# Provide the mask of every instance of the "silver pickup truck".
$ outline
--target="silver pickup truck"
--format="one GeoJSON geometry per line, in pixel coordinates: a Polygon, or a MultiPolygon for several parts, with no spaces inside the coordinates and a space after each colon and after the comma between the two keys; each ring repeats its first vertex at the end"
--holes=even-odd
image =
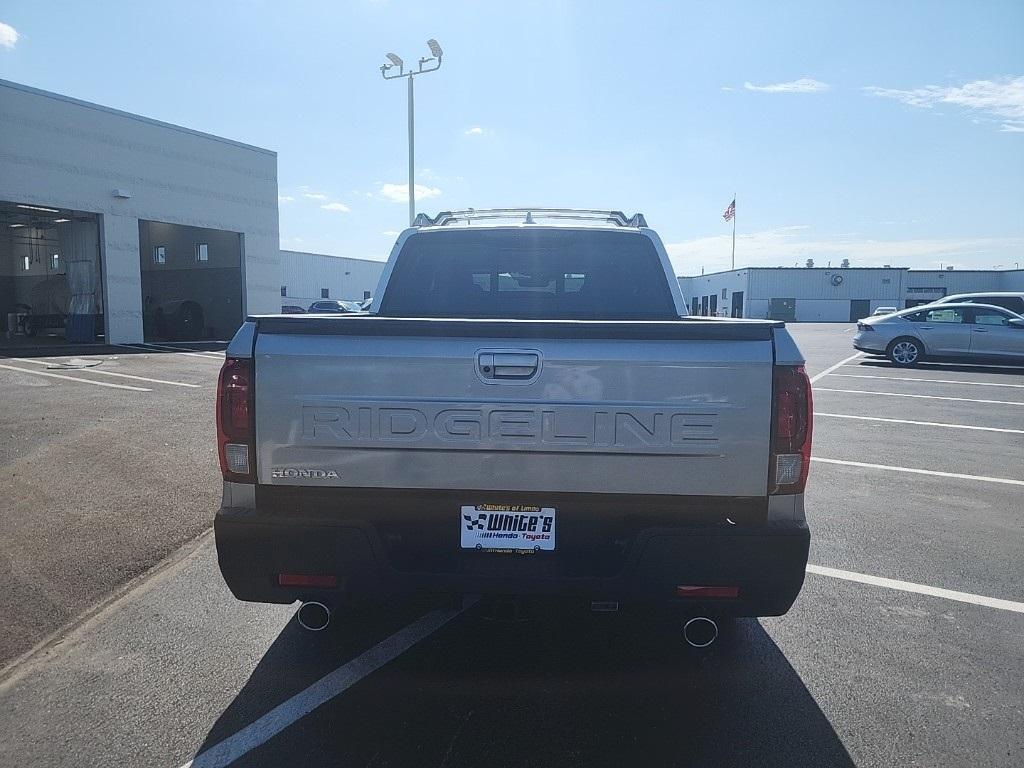
{"type": "Polygon", "coordinates": [[[802,587],[809,543],[803,500],[811,443],[811,394],[801,355],[782,322],[689,317],[664,247],[640,215],[587,211],[503,211],[423,215],[398,238],[367,314],[249,316],[231,342],[219,381],[217,422],[224,491],[215,527],[220,568],[232,592],[241,600],[280,603],[304,601],[299,620],[314,630],[326,625],[330,608],[349,601],[416,592],[567,597],[606,610],[628,603],[661,604],[691,616],[760,616],[785,614],[802,587]]]}

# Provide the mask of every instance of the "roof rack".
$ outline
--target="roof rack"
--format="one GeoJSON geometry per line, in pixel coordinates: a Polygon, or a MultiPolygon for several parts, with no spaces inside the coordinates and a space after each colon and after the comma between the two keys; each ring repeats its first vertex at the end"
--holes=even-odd
{"type": "Polygon", "coordinates": [[[471,209],[439,212],[434,218],[420,212],[413,221],[412,227],[444,226],[458,222],[470,223],[475,220],[524,218],[524,223],[533,224],[535,218],[599,222],[613,224],[619,227],[630,227],[635,228],[648,227],[643,213],[637,213],[630,218],[620,211],[560,208],[525,208],[514,208],[471,209]]]}

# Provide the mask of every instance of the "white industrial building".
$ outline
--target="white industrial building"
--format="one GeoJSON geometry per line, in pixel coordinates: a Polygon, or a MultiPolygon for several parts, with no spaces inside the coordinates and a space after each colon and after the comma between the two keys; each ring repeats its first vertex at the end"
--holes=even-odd
{"type": "Polygon", "coordinates": [[[679,277],[680,286],[691,314],[816,322],[850,322],[868,316],[878,307],[904,308],[932,301],[951,294],[986,291],[1024,291],[1024,270],[916,270],[905,268],[773,268],[751,267],[704,275],[679,277]]]}
{"type": "Polygon", "coordinates": [[[193,340],[230,338],[246,314],[278,313],[284,304],[307,305],[323,296],[359,300],[374,290],[384,263],[279,250],[277,156],[275,152],[0,79],[0,346],[63,342],[130,343],[168,339],[193,340]]]}
{"type": "Polygon", "coordinates": [[[293,251],[281,250],[282,283],[280,287],[281,306],[297,306],[307,310],[312,302],[322,299],[333,299],[361,301],[372,297],[386,262],[293,251]]]}
{"type": "Polygon", "coordinates": [[[229,338],[246,312],[279,312],[280,266],[277,197],[277,158],[274,152],[6,81],[0,80],[0,318],[7,341],[52,336],[80,342],[103,338],[112,343],[136,342],[148,338],[229,338]]]}

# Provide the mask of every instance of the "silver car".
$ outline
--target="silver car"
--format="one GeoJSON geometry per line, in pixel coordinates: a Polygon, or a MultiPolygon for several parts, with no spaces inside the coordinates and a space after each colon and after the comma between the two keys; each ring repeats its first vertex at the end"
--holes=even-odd
{"type": "Polygon", "coordinates": [[[895,366],[906,367],[913,366],[925,359],[961,359],[976,358],[997,359],[1024,363],[1024,318],[1002,307],[972,303],[944,303],[921,306],[884,316],[867,318],[858,322],[858,331],[853,340],[853,346],[860,351],[885,355],[895,366]]]}

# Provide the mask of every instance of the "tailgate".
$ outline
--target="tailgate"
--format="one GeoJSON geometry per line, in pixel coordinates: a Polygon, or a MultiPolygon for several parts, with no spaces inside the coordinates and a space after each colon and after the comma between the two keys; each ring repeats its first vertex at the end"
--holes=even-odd
{"type": "Polygon", "coordinates": [[[600,324],[586,333],[565,332],[566,323],[520,325],[467,321],[454,333],[437,322],[411,321],[385,324],[385,333],[365,319],[344,326],[375,331],[331,333],[298,324],[261,324],[255,343],[257,472],[262,484],[361,488],[490,490],[722,496],[762,496],[766,495],[771,406],[773,351],[770,329],[759,325],[736,335],[717,331],[692,339],[644,329],[665,324],[600,324]]]}

